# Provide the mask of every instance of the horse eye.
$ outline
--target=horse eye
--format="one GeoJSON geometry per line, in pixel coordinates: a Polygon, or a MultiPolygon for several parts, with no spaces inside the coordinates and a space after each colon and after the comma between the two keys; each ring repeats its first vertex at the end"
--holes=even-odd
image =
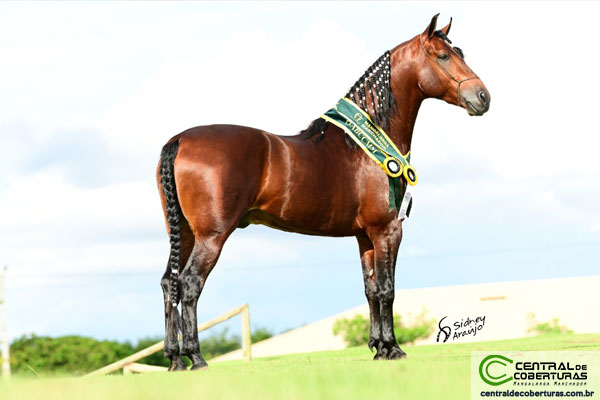
{"type": "Polygon", "coordinates": [[[442,53],[443,54],[439,54],[438,57],[441,60],[448,60],[450,58],[448,54],[442,53]]]}

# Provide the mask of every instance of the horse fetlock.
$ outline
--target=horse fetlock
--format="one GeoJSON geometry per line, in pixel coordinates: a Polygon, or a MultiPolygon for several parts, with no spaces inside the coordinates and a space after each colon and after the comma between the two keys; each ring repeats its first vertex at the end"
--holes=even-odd
{"type": "Polygon", "coordinates": [[[388,353],[388,360],[395,360],[405,358],[407,357],[407,354],[397,345],[396,345],[390,349],[388,353]]]}
{"type": "Polygon", "coordinates": [[[179,347],[177,343],[171,344],[165,343],[164,351],[163,352],[164,356],[170,359],[173,359],[174,357],[178,357],[180,353],[180,351],[179,347]]]}
{"type": "Polygon", "coordinates": [[[406,357],[406,353],[399,347],[396,341],[381,341],[378,343],[377,352],[375,356],[374,355],[374,360],[394,360],[401,359],[406,357]]]}
{"type": "Polygon", "coordinates": [[[190,357],[192,361],[193,364],[190,370],[195,371],[205,369],[209,366],[200,353],[190,357]]]}
{"type": "Polygon", "coordinates": [[[198,343],[184,343],[182,347],[181,353],[186,356],[192,359],[197,356],[200,352],[199,345],[198,343]]]}
{"type": "Polygon", "coordinates": [[[171,364],[168,370],[169,371],[183,371],[187,370],[187,366],[184,360],[180,357],[177,357],[171,360],[171,364]]]}

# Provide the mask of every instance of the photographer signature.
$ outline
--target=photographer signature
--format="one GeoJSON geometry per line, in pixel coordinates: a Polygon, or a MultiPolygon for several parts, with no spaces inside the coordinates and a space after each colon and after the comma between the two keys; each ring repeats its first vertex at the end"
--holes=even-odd
{"type": "Polygon", "coordinates": [[[482,330],[485,325],[486,316],[478,316],[474,318],[467,317],[466,319],[462,319],[453,323],[454,331],[450,325],[442,325],[442,322],[448,317],[446,316],[439,321],[438,325],[439,331],[436,340],[439,343],[441,338],[443,344],[450,339],[454,340],[462,337],[471,335],[476,336],[478,332],[482,330]]]}

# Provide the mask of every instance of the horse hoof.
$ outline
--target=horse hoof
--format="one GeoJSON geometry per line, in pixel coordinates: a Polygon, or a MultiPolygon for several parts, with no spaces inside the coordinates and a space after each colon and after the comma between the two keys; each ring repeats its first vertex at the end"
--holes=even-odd
{"type": "Polygon", "coordinates": [[[174,371],[185,371],[187,370],[187,366],[183,359],[179,358],[175,359],[177,360],[172,361],[171,365],[168,370],[169,371],[173,372],[174,371]]]}
{"type": "Polygon", "coordinates": [[[373,360],[387,360],[388,358],[388,349],[380,342],[379,348],[378,348],[373,360]]]}
{"type": "Polygon", "coordinates": [[[398,347],[394,347],[389,351],[387,359],[390,360],[395,360],[402,359],[407,357],[407,354],[398,347]]]}
{"type": "Polygon", "coordinates": [[[191,367],[190,371],[198,371],[208,369],[208,365],[205,361],[203,364],[195,364],[191,367]]]}
{"type": "Polygon", "coordinates": [[[399,359],[406,358],[406,353],[400,349],[396,343],[392,343],[388,344],[386,343],[380,342],[377,352],[373,359],[376,360],[395,360],[399,359]]]}

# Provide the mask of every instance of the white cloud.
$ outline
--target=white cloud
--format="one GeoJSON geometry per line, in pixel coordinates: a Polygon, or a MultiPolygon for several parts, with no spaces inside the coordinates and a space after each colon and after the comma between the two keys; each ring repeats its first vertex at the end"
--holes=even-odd
{"type": "Polygon", "coordinates": [[[275,39],[259,29],[226,38],[216,54],[170,59],[161,63],[158,73],[145,81],[139,91],[105,113],[100,122],[101,130],[118,148],[154,155],[168,138],[192,126],[214,123],[228,123],[252,126],[281,134],[294,134],[307,126],[309,122],[333,104],[375,56],[366,50],[364,41],[331,22],[317,21],[297,40],[291,42],[275,39]],[[356,57],[352,67],[339,71],[333,80],[330,76],[343,55],[351,51],[356,57]],[[320,44],[329,40],[339,44],[328,49],[320,44]]]}

